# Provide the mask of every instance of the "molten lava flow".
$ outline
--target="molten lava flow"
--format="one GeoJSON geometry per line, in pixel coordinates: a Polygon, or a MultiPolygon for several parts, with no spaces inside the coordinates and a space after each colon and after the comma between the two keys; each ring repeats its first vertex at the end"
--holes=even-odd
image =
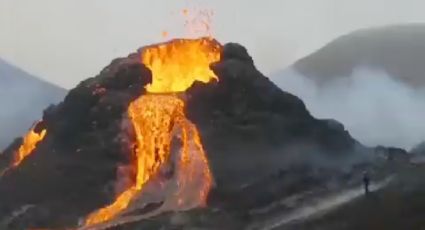
{"type": "Polygon", "coordinates": [[[136,140],[134,153],[135,159],[134,166],[137,172],[133,185],[116,198],[114,203],[91,214],[86,220],[86,226],[108,221],[126,209],[134,197],[141,192],[147,183],[160,173],[167,163],[171,162],[175,164],[177,169],[175,173],[177,182],[177,190],[166,202],[175,209],[190,208],[197,206],[204,206],[213,180],[205,153],[202,147],[200,136],[194,124],[187,119],[184,113],[185,106],[184,101],[171,93],[176,92],[183,92],[192,85],[194,81],[208,82],[212,79],[218,79],[209,68],[210,64],[219,60],[221,47],[215,40],[208,38],[189,40],[177,40],[144,49],[142,53],[142,62],[152,71],[153,79],[152,83],[146,87],[149,93],[170,93],[168,94],[148,94],[140,97],[131,103],[128,109],[128,114],[136,135],[136,140]],[[178,157],[173,157],[171,148],[172,140],[177,136],[182,144],[178,157]]]}
{"type": "Polygon", "coordinates": [[[23,138],[23,142],[21,146],[19,148],[17,152],[15,152],[14,159],[11,167],[15,167],[19,166],[22,161],[31,154],[36,147],[39,142],[43,140],[47,132],[45,128],[39,133],[35,132],[33,127],[23,138]]]}
{"type": "Polygon", "coordinates": [[[209,67],[211,63],[219,61],[221,46],[216,42],[210,38],[192,39],[185,39],[173,40],[171,42],[149,47],[143,50],[142,57],[142,63],[146,65],[153,73],[153,82],[147,88],[148,92],[155,93],[162,93],[183,92],[192,85],[195,80],[206,83],[217,78],[209,67]]]}
{"type": "Polygon", "coordinates": [[[183,146],[180,155],[177,171],[177,177],[178,189],[175,194],[178,208],[185,209],[192,208],[198,206],[206,206],[207,197],[212,185],[213,178],[209,168],[208,160],[202,146],[201,140],[197,129],[195,125],[186,119],[179,119],[179,124],[182,129],[183,146]]]}
{"type": "Polygon", "coordinates": [[[9,167],[6,168],[0,172],[0,177],[10,170],[19,166],[24,160],[26,158],[33,152],[39,142],[42,141],[47,133],[46,129],[41,130],[40,134],[34,130],[36,125],[23,137],[23,141],[21,145],[18,150],[14,153],[13,157],[14,157],[9,167]]]}

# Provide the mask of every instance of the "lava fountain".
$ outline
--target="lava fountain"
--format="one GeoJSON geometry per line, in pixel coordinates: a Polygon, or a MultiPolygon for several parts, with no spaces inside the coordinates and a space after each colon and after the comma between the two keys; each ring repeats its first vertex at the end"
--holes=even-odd
{"type": "Polygon", "coordinates": [[[206,205],[206,199],[211,188],[213,179],[197,128],[194,124],[187,119],[184,112],[186,103],[176,95],[185,91],[196,81],[207,83],[214,79],[219,80],[210,68],[210,64],[219,61],[222,46],[215,40],[209,37],[196,39],[178,39],[144,48],[141,53],[141,62],[152,71],[152,83],[146,86],[148,94],[140,96],[128,106],[128,116],[133,126],[136,138],[134,145],[132,165],[136,172],[133,184],[120,194],[113,203],[89,215],[85,222],[85,226],[90,226],[111,220],[127,209],[132,201],[143,192],[150,181],[157,180],[162,169],[169,165],[173,165],[176,188],[164,198],[169,209],[178,210],[187,209],[206,205]],[[180,142],[179,151],[173,154],[172,141],[177,138],[180,142]]]}

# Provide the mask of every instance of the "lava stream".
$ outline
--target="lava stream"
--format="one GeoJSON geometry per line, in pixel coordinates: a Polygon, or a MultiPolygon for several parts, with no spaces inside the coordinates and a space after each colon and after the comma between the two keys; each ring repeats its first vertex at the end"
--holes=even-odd
{"type": "Polygon", "coordinates": [[[9,167],[8,167],[2,171],[1,170],[0,176],[2,176],[7,172],[12,169],[18,167],[28,156],[32,154],[36,147],[37,147],[38,143],[42,141],[47,133],[47,129],[43,129],[39,132],[36,132],[35,129],[39,122],[33,126],[23,138],[22,144],[20,146],[18,150],[14,152],[13,159],[9,167]]]}
{"type": "Polygon", "coordinates": [[[28,157],[33,151],[36,147],[39,142],[42,141],[47,133],[46,129],[41,130],[39,133],[34,130],[35,126],[23,137],[23,142],[21,146],[19,148],[17,152],[15,152],[14,159],[13,164],[12,162],[12,167],[16,167],[20,165],[24,159],[28,157]]]}

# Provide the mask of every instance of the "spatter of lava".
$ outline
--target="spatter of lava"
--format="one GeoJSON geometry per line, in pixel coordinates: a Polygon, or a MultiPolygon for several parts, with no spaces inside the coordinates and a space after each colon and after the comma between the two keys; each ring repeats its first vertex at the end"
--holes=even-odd
{"type": "Polygon", "coordinates": [[[164,198],[169,208],[176,210],[186,209],[206,205],[206,200],[213,180],[206,155],[202,146],[200,137],[196,126],[187,119],[184,112],[185,102],[174,94],[184,92],[196,81],[207,82],[218,78],[209,67],[211,63],[219,61],[222,46],[212,38],[201,38],[199,39],[178,39],[165,43],[148,47],[142,51],[141,60],[152,72],[152,83],[145,88],[149,93],[140,97],[131,103],[128,109],[128,116],[133,126],[136,136],[133,164],[137,173],[133,184],[116,198],[115,202],[89,215],[85,222],[85,227],[111,220],[128,208],[133,199],[142,192],[148,183],[156,178],[160,171],[168,165],[174,165],[174,175],[176,183],[176,188],[164,198]],[[179,139],[181,143],[180,150],[173,156],[172,143],[175,138],[179,139]]]}

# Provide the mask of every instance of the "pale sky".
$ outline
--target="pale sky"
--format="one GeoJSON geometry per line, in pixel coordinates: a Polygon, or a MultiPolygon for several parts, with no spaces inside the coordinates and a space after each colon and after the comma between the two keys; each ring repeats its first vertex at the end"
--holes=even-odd
{"type": "Polygon", "coordinates": [[[392,24],[425,22],[425,1],[421,0],[149,0],[0,0],[0,57],[35,75],[66,88],[71,88],[83,79],[94,76],[114,58],[124,56],[142,46],[161,41],[161,31],[169,30],[173,38],[183,36],[184,20],[180,10],[187,8],[209,9],[215,11],[212,20],[213,35],[221,42],[238,42],[246,46],[253,57],[258,68],[266,74],[284,68],[300,58],[312,52],[338,36],[360,28],[392,24]]]}

